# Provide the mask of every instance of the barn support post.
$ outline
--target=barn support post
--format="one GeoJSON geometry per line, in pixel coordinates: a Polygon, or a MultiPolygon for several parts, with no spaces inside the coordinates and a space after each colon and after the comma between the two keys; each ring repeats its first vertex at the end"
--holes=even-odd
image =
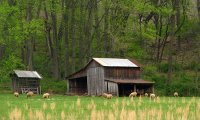
{"type": "Polygon", "coordinates": [[[69,93],[70,91],[70,90],[69,86],[72,86],[68,84],[70,84],[70,82],[71,81],[67,80],[67,91],[65,92],[69,93]]]}
{"type": "Polygon", "coordinates": [[[119,97],[119,88],[118,83],[116,87],[117,96],[119,97]]]}
{"type": "Polygon", "coordinates": [[[152,93],[154,93],[154,86],[152,86],[152,93]]]}
{"type": "Polygon", "coordinates": [[[39,86],[39,94],[41,94],[41,86],[39,86]]]}
{"type": "Polygon", "coordinates": [[[136,85],[134,83],[134,92],[136,92],[136,85]]]}

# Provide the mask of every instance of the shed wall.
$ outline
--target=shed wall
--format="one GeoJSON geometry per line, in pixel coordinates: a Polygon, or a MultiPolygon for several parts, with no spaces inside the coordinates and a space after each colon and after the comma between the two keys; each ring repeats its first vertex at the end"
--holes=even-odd
{"type": "Polygon", "coordinates": [[[87,71],[87,81],[88,91],[88,95],[102,95],[104,91],[104,71],[103,67],[91,67],[93,68],[89,68],[87,71]]]}

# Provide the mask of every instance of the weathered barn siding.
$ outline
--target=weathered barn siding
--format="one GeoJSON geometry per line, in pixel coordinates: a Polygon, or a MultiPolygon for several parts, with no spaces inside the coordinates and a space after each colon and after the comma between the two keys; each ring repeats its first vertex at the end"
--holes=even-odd
{"type": "Polygon", "coordinates": [[[105,70],[105,78],[108,79],[136,79],[140,78],[140,69],[139,67],[133,68],[129,68],[125,67],[127,68],[115,67],[109,68],[111,67],[106,67],[105,70]]]}
{"type": "Polygon", "coordinates": [[[104,71],[103,67],[95,67],[93,68],[89,68],[87,71],[87,81],[88,91],[88,95],[102,95],[102,94],[104,91],[104,71]]]}
{"type": "Polygon", "coordinates": [[[119,95],[118,88],[118,84],[113,82],[105,81],[104,84],[104,88],[105,92],[104,90],[105,93],[110,93],[115,96],[118,96],[119,95]]]}

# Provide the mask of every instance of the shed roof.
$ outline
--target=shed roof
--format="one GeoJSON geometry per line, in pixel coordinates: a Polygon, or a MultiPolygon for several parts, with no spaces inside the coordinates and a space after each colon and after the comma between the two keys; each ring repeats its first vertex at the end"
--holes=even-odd
{"type": "Polygon", "coordinates": [[[154,82],[148,81],[141,79],[134,79],[130,80],[130,79],[125,80],[119,79],[113,79],[115,80],[111,79],[106,79],[107,81],[111,81],[112,82],[125,84],[129,83],[138,84],[154,84],[154,82]]]}
{"type": "Polygon", "coordinates": [[[97,62],[101,65],[107,67],[140,67],[138,66],[132,62],[128,59],[124,59],[112,58],[93,58],[93,60],[95,60],[97,62]]]}
{"type": "Polygon", "coordinates": [[[14,73],[18,76],[16,77],[23,78],[36,78],[41,79],[42,77],[35,71],[30,71],[18,70],[14,70],[14,73]]]}

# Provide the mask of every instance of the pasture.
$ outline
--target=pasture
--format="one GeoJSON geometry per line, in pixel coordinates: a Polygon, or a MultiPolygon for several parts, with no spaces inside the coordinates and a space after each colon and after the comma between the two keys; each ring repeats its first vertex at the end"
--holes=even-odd
{"type": "Polygon", "coordinates": [[[127,97],[115,97],[111,99],[107,99],[100,97],[67,96],[59,95],[54,95],[49,99],[43,99],[41,95],[36,95],[30,98],[26,98],[26,95],[20,95],[18,98],[11,94],[0,94],[0,119],[3,120],[91,120],[133,120],[131,119],[138,120],[200,120],[200,114],[199,116],[200,108],[200,98],[194,97],[160,97],[154,100],[150,100],[149,98],[145,97],[138,97],[131,99],[127,97]]]}

